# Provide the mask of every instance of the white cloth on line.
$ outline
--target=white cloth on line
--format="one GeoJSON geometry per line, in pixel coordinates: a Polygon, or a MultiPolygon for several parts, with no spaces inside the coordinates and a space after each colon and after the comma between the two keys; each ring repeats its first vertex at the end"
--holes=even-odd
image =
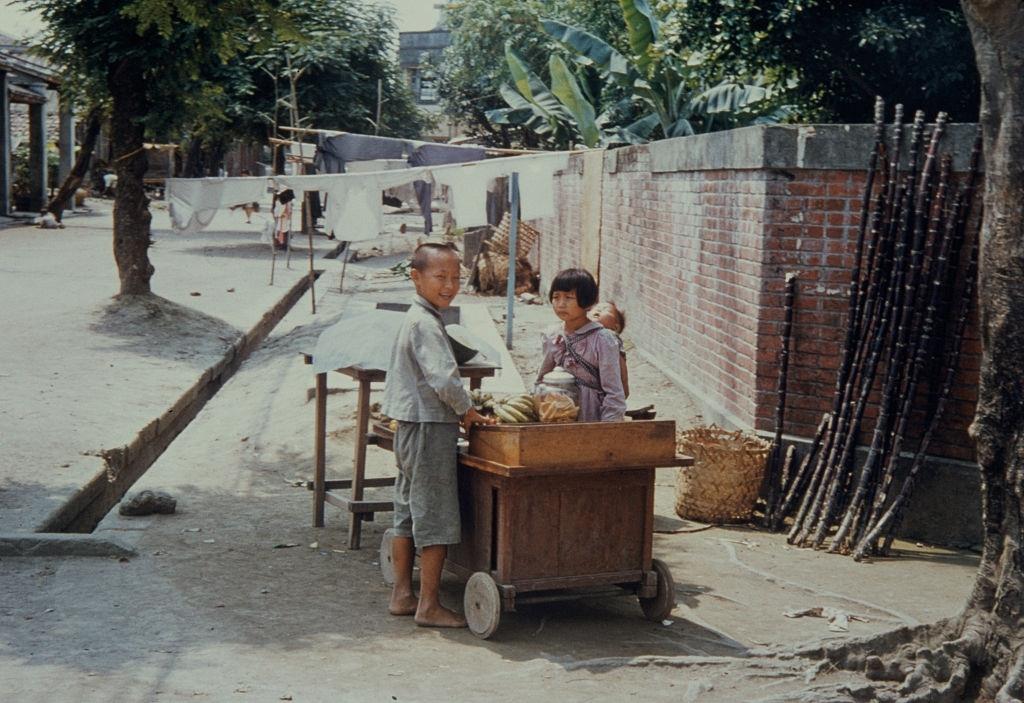
{"type": "Polygon", "coordinates": [[[268,179],[264,177],[216,177],[214,178],[186,179],[170,178],[166,180],[166,196],[172,227],[176,232],[184,234],[193,234],[202,230],[210,223],[218,210],[237,205],[260,201],[267,192],[268,179]]]}
{"type": "Polygon", "coordinates": [[[324,214],[326,230],[342,241],[362,241],[378,237],[383,229],[382,191],[429,177],[429,171],[425,167],[401,170],[351,174],[336,174],[289,176],[276,176],[275,181],[281,186],[292,188],[295,192],[319,191],[327,194],[327,200],[324,214]]]}
{"type": "Polygon", "coordinates": [[[569,155],[565,152],[539,156],[532,157],[518,168],[520,197],[520,215],[522,220],[531,220],[553,216],[555,212],[555,193],[553,178],[554,172],[563,170],[567,167],[569,155]]]}
{"type": "Polygon", "coordinates": [[[431,169],[436,183],[447,186],[451,189],[452,205],[452,215],[461,228],[487,225],[486,208],[486,196],[488,185],[496,178],[509,176],[514,172],[519,173],[521,218],[525,220],[552,216],[555,212],[554,199],[553,174],[567,166],[569,154],[565,152],[556,152],[496,159],[481,162],[435,167],[431,169]]]}

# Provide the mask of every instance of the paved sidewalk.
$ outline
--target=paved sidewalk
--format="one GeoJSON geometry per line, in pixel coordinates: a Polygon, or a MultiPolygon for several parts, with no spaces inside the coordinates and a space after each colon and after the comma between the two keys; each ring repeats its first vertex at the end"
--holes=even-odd
{"type": "MultiPolygon", "coordinates": [[[[152,290],[167,302],[141,305],[114,302],[119,283],[112,253],[112,220],[108,201],[94,201],[95,212],[70,218],[64,230],[42,230],[29,226],[0,229],[0,297],[4,302],[0,340],[0,377],[4,388],[0,405],[0,532],[36,530],[59,505],[103,469],[103,462],[90,452],[125,445],[150,421],[161,414],[307,273],[306,244],[293,254],[290,268],[279,258],[273,287],[268,285],[270,260],[268,247],[258,241],[262,220],[246,226],[240,212],[219,214],[208,231],[190,237],[171,233],[165,210],[154,209],[152,261],[156,269],[152,290]]],[[[324,268],[322,256],[337,245],[317,236],[314,240],[317,267],[324,268]]]]}

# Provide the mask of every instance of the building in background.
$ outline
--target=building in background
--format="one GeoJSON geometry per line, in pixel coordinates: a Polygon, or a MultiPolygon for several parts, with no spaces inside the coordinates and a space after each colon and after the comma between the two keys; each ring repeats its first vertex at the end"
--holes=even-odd
{"type": "Polygon", "coordinates": [[[61,103],[58,96],[61,78],[46,62],[33,56],[27,44],[5,34],[0,34],[0,216],[10,216],[15,210],[36,215],[47,202],[51,183],[65,176],[70,170],[74,154],[74,120],[70,105],[61,103]],[[50,175],[50,151],[56,160],[59,153],[59,167],[50,175]]]}
{"type": "Polygon", "coordinates": [[[438,69],[443,59],[443,51],[451,43],[451,36],[445,25],[445,9],[447,3],[435,5],[439,12],[438,24],[433,28],[423,31],[408,31],[399,33],[399,65],[407,84],[411,90],[417,107],[433,115],[437,121],[437,127],[427,137],[439,141],[447,141],[462,134],[458,125],[443,114],[438,93],[438,69]]]}

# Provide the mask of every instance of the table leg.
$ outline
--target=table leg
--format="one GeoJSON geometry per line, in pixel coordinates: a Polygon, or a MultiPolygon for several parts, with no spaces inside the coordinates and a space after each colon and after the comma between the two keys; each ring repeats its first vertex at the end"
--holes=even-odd
{"type": "MultiPolygon", "coordinates": [[[[367,438],[369,427],[371,382],[367,379],[360,379],[357,406],[355,459],[354,464],[352,487],[352,501],[359,501],[363,499],[363,487],[366,460],[367,438]]],[[[359,549],[360,545],[361,527],[363,515],[354,512],[350,514],[349,543],[349,549],[359,549]]]]}
{"type": "Polygon", "coordinates": [[[474,378],[470,378],[470,389],[473,390],[479,389],[481,387],[482,379],[477,377],[472,377],[474,378]]]}
{"type": "Polygon", "coordinates": [[[326,412],[327,390],[326,373],[318,373],[315,377],[315,419],[314,442],[314,456],[313,527],[324,527],[325,483],[325,454],[326,432],[326,412]]]}

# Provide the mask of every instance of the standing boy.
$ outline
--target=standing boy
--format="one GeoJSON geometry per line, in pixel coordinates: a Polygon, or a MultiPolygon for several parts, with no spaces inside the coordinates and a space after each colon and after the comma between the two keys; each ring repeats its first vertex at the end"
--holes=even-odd
{"type": "Polygon", "coordinates": [[[455,248],[447,244],[423,243],[413,253],[410,272],[417,294],[402,324],[389,366],[382,413],[398,421],[393,447],[399,471],[395,486],[394,532],[392,547],[395,581],[388,609],[392,615],[412,615],[419,626],[466,627],[464,617],[443,607],[439,600],[439,586],[448,544],[459,543],[461,531],[457,485],[457,446],[459,421],[468,429],[471,424],[495,422],[477,413],[458,373],[458,367],[441,318],[441,311],[449,307],[460,288],[460,260],[455,248]],[[415,546],[421,547],[420,592],[418,600],[411,586],[415,546]]]}

